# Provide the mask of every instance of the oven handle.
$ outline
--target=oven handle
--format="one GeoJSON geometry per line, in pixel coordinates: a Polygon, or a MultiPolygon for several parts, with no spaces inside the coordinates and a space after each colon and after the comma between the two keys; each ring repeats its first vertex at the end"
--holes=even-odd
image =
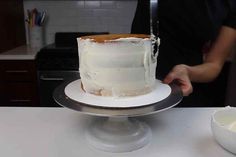
{"type": "Polygon", "coordinates": [[[10,102],[15,103],[24,103],[31,102],[31,100],[27,99],[11,99],[10,102]]]}
{"type": "Polygon", "coordinates": [[[47,78],[49,77],[40,76],[40,80],[47,81],[64,81],[64,78],[55,78],[57,77],[53,78],[47,78]]]}

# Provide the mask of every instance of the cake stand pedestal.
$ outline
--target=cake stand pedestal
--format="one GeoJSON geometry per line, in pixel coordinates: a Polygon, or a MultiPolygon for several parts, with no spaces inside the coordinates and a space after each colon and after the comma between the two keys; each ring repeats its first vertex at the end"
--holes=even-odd
{"type": "Polygon", "coordinates": [[[120,118],[108,117],[110,118],[102,119],[98,119],[93,122],[92,123],[89,127],[87,132],[86,133],[86,137],[88,141],[92,146],[101,150],[112,152],[127,152],[139,149],[148,144],[151,138],[151,130],[149,126],[144,123],[139,121],[135,119],[131,119],[127,117],[125,118],[120,118]]]}
{"type": "MultiPolygon", "coordinates": [[[[176,105],[181,101],[183,97],[182,92],[178,85],[174,84],[175,83],[169,85],[171,91],[169,95],[163,100],[151,103],[143,104],[132,106],[114,106],[110,107],[106,105],[103,106],[95,104],[100,103],[107,103],[105,102],[91,102],[91,99],[94,99],[94,95],[83,93],[82,97],[77,100],[72,99],[66,94],[65,89],[68,85],[72,85],[76,83],[80,86],[79,82],[75,82],[67,83],[63,84],[56,88],[53,95],[56,102],[62,106],[78,111],[82,113],[97,116],[96,120],[91,123],[86,132],[86,138],[89,144],[98,149],[109,152],[128,152],[136,150],[143,147],[148,144],[151,139],[152,133],[150,128],[147,124],[136,119],[135,117],[151,114],[163,111],[168,109],[176,105]]],[[[127,102],[135,101],[135,103],[141,102],[136,100],[140,97],[138,95],[127,102]]],[[[152,93],[151,91],[151,95],[147,94],[146,97],[147,99],[153,97],[152,93]]],[[[121,99],[115,99],[116,103],[123,102],[121,97],[121,99]]],[[[81,89],[76,92],[83,92],[81,89]]],[[[104,100],[98,100],[99,101],[106,101],[104,100]]]]}

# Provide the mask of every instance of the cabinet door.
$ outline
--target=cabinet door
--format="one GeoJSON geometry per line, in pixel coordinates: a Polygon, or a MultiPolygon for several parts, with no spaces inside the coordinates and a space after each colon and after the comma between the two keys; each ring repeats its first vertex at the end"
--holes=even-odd
{"type": "Polygon", "coordinates": [[[6,94],[6,101],[9,106],[29,106],[34,105],[34,96],[35,90],[34,92],[33,84],[31,83],[7,83],[5,84],[5,88],[4,90],[6,94]]]}
{"type": "Polygon", "coordinates": [[[4,91],[4,84],[0,82],[0,106],[4,106],[6,103],[6,97],[4,91]]]}
{"type": "Polygon", "coordinates": [[[37,73],[36,68],[35,61],[16,61],[10,60],[12,61],[0,61],[0,106],[38,106],[39,103],[38,88],[37,73]]]}
{"type": "Polygon", "coordinates": [[[1,61],[0,64],[0,106],[1,106],[5,105],[6,101],[5,100],[6,96],[5,98],[4,86],[3,78],[3,74],[2,70],[3,72],[3,67],[1,61]]]}
{"type": "Polygon", "coordinates": [[[3,78],[2,76],[3,81],[8,82],[31,82],[35,81],[36,76],[36,72],[35,63],[32,61],[3,61],[2,64],[2,68],[3,68],[2,72],[3,78]]]}
{"type": "Polygon", "coordinates": [[[0,49],[0,53],[14,48],[25,44],[26,43],[25,40],[24,13],[23,8],[23,0],[1,0],[0,3],[0,42],[1,44],[0,49]]]}

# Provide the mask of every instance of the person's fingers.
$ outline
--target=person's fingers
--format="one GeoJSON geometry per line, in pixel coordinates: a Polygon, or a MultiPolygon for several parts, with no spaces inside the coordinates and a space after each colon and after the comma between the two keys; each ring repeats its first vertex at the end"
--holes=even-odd
{"type": "Polygon", "coordinates": [[[191,84],[192,83],[188,83],[185,85],[181,86],[182,91],[184,96],[188,96],[189,95],[193,92],[193,88],[191,84]]]}
{"type": "Polygon", "coordinates": [[[182,91],[184,96],[188,96],[189,95],[193,92],[193,88],[190,80],[188,76],[186,67],[183,65],[178,65],[174,67],[171,72],[167,75],[163,81],[163,83],[169,84],[174,81],[178,81],[176,83],[179,85],[182,91]]]}
{"type": "Polygon", "coordinates": [[[183,93],[183,96],[187,96],[191,94],[193,92],[193,88],[191,83],[188,79],[188,78],[183,77],[181,78],[175,78],[174,80],[176,84],[180,87],[183,93]]]}
{"type": "Polygon", "coordinates": [[[164,83],[168,83],[168,84],[175,80],[176,81],[178,82],[175,82],[179,85],[182,91],[184,96],[188,96],[189,95],[193,92],[193,88],[191,83],[187,76],[177,76],[174,72],[170,72],[172,73],[168,74],[164,81],[164,83]]]}
{"type": "Polygon", "coordinates": [[[170,83],[175,79],[176,79],[175,74],[171,72],[165,77],[165,80],[164,78],[163,83],[169,84],[170,83]]]}
{"type": "Polygon", "coordinates": [[[193,92],[193,88],[191,82],[187,76],[183,76],[183,77],[178,79],[178,81],[179,83],[184,96],[188,96],[189,95],[193,92]]]}

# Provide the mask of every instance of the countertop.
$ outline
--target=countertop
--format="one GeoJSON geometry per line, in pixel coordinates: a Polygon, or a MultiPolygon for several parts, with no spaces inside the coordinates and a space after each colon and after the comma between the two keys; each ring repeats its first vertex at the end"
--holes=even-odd
{"type": "Polygon", "coordinates": [[[8,51],[1,53],[0,54],[0,60],[33,60],[35,59],[38,52],[39,52],[40,48],[31,48],[30,46],[24,45],[19,47],[18,47],[8,51]]]}
{"type": "Polygon", "coordinates": [[[212,157],[216,156],[221,157],[231,157],[235,156],[225,150],[217,144],[212,135],[210,124],[210,120],[211,114],[218,108],[173,108],[163,112],[152,115],[141,117],[138,119],[146,122],[151,127],[153,135],[151,142],[143,148],[136,151],[125,153],[110,153],[101,151],[89,146],[86,140],[84,134],[88,125],[94,117],[82,114],[75,111],[63,108],[39,108],[7,107],[0,107],[0,156],[11,157],[95,157],[164,157],[212,157]]]}

